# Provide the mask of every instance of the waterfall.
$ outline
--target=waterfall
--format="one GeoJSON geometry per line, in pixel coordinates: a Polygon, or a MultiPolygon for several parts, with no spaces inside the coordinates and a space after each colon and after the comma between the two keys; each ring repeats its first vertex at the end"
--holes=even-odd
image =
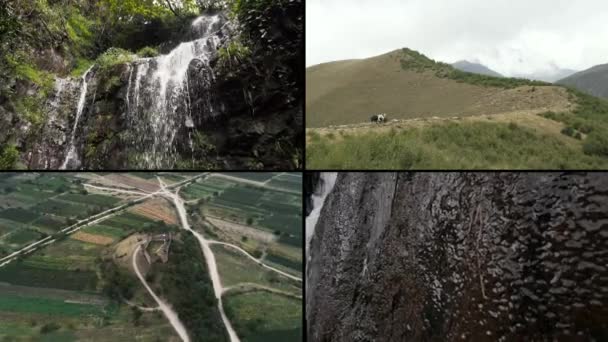
{"type": "Polygon", "coordinates": [[[78,167],[79,161],[75,149],[74,141],[80,117],[84,109],[86,100],[87,88],[87,76],[94,66],[91,66],[84,74],[82,77],[82,82],[81,91],[80,95],[75,119],[69,144],[69,148],[64,161],[60,168],[60,169],[65,170],[68,166],[68,165],[72,164],[78,167]]]}
{"type": "Polygon", "coordinates": [[[309,215],[306,218],[306,226],[305,230],[306,238],[306,255],[308,261],[310,243],[318,220],[326,198],[333,189],[338,173],[336,172],[321,172],[319,183],[312,196],[313,208],[309,215]]]}
{"type": "Polygon", "coordinates": [[[209,61],[216,52],[220,41],[219,31],[222,27],[222,17],[218,15],[204,15],[193,21],[191,30],[197,39],[180,44],[168,54],[152,58],[143,58],[135,61],[130,72],[127,96],[127,118],[133,138],[131,142],[137,150],[135,159],[139,167],[154,168],[172,167],[176,160],[178,133],[189,132],[194,126],[191,114],[192,108],[188,75],[188,69],[192,61],[197,59],[208,66],[209,61]],[[133,72],[135,80],[131,81],[133,72]]]}

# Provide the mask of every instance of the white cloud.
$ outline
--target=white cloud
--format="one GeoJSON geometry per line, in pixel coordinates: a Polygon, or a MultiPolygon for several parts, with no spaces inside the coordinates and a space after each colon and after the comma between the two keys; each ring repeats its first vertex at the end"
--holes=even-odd
{"type": "Polygon", "coordinates": [[[415,49],[437,60],[452,62],[463,59],[480,62],[497,71],[507,75],[544,72],[556,67],[582,70],[597,64],[608,63],[608,1],[602,0],[448,0],[306,0],[306,62],[308,66],[335,60],[370,57],[404,47],[415,49]]]}

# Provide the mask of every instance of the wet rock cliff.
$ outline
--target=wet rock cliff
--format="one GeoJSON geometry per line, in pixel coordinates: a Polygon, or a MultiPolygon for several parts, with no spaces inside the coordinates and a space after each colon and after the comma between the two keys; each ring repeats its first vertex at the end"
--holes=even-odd
{"type": "MultiPolygon", "coordinates": [[[[240,2],[242,10],[233,15],[227,10],[210,11],[197,18],[184,17],[176,27],[142,29],[141,34],[128,36],[131,44],[115,54],[103,52],[113,59],[111,65],[102,65],[99,55],[85,76],[68,77],[67,59],[54,69],[44,94],[35,104],[37,121],[33,125],[26,110],[0,98],[0,151],[10,146],[12,153],[17,155],[17,162],[5,163],[7,168],[54,169],[171,169],[293,169],[302,167],[303,145],[303,0],[273,1],[266,3],[250,1],[240,2]],[[135,56],[132,52],[144,46],[157,46],[159,55],[149,56],[135,56]]],[[[11,95],[20,101],[40,92],[40,87],[29,82],[17,82],[11,89],[11,95]]]]}
{"type": "Polygon", "coordinates": [[[311,258],[307,271],[307,331],[310,341],[598,341],[608,339],[608,173],[342,173],[325,202],[311,243],[311,258]]]}

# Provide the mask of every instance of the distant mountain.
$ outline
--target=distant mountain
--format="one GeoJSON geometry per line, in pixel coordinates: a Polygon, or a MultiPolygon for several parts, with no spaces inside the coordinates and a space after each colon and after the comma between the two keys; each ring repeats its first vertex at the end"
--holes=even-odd
{"type": "Polygon", "coordinates": [[[511,77],[522,78],[547,82],[554,83],[559,80],[569,76],[577,72],[576,70],[568,69],[557,68],[547,71],[539,72],[528,74],[516,74],[511,77]]]}
{"type": "Polygon", "coordinates": [[[499,77],[505,77],[499,73],[492,70],[483,65],[478,63],[474,63],[464,60],[453,63],[452,66],[455,68],[462,71],[473,73],[490,76],[499,77]]]}
{"type": "Polygon", "coordinates": [[[557,81],[558,84],[570,86],[597,97],[608,98],[608,64],[601,64],[603,65],[598,65],[586,70],[576,73],[570,76],[557,81]]]}

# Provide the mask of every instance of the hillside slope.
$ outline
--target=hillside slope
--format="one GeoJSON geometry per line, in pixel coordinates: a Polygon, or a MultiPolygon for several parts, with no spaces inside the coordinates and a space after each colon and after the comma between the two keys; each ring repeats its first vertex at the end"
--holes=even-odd
{"type": "Polygon", "coordinates": [[[455,68],[462,71],[467,72],[490,76],[497,77],[505,77],[497,72],[483,65],[478,63],[474,63],[464,60],[453,63],[452,66],[455,68]]]}
{"type": "Polygon", "coordinates": [[[570,86],[591,95],[604,98],[608,98],[608,64],[604,64],[602,65],[598,65],[557,81],[558,84],[570,86]]]}
{"type": "Polygon", "coordinates": [[[465,116],[500,113],[518,110],[561,111],[570,109],[566,90],[560,87],[554,87],[542,82],[478,75],[460,71],[447,64],[437,63],[414,51],[407,49],[402,49],[368,59],[340,61],[313,66],[307,69],[306,97],[307,115],[307,127],[321,127],[340,124],[351,124],[367,122],[371,115],[383,112],[388,113],[390,119],[406,119],[437,116],[442,117],[465,116]]]}

